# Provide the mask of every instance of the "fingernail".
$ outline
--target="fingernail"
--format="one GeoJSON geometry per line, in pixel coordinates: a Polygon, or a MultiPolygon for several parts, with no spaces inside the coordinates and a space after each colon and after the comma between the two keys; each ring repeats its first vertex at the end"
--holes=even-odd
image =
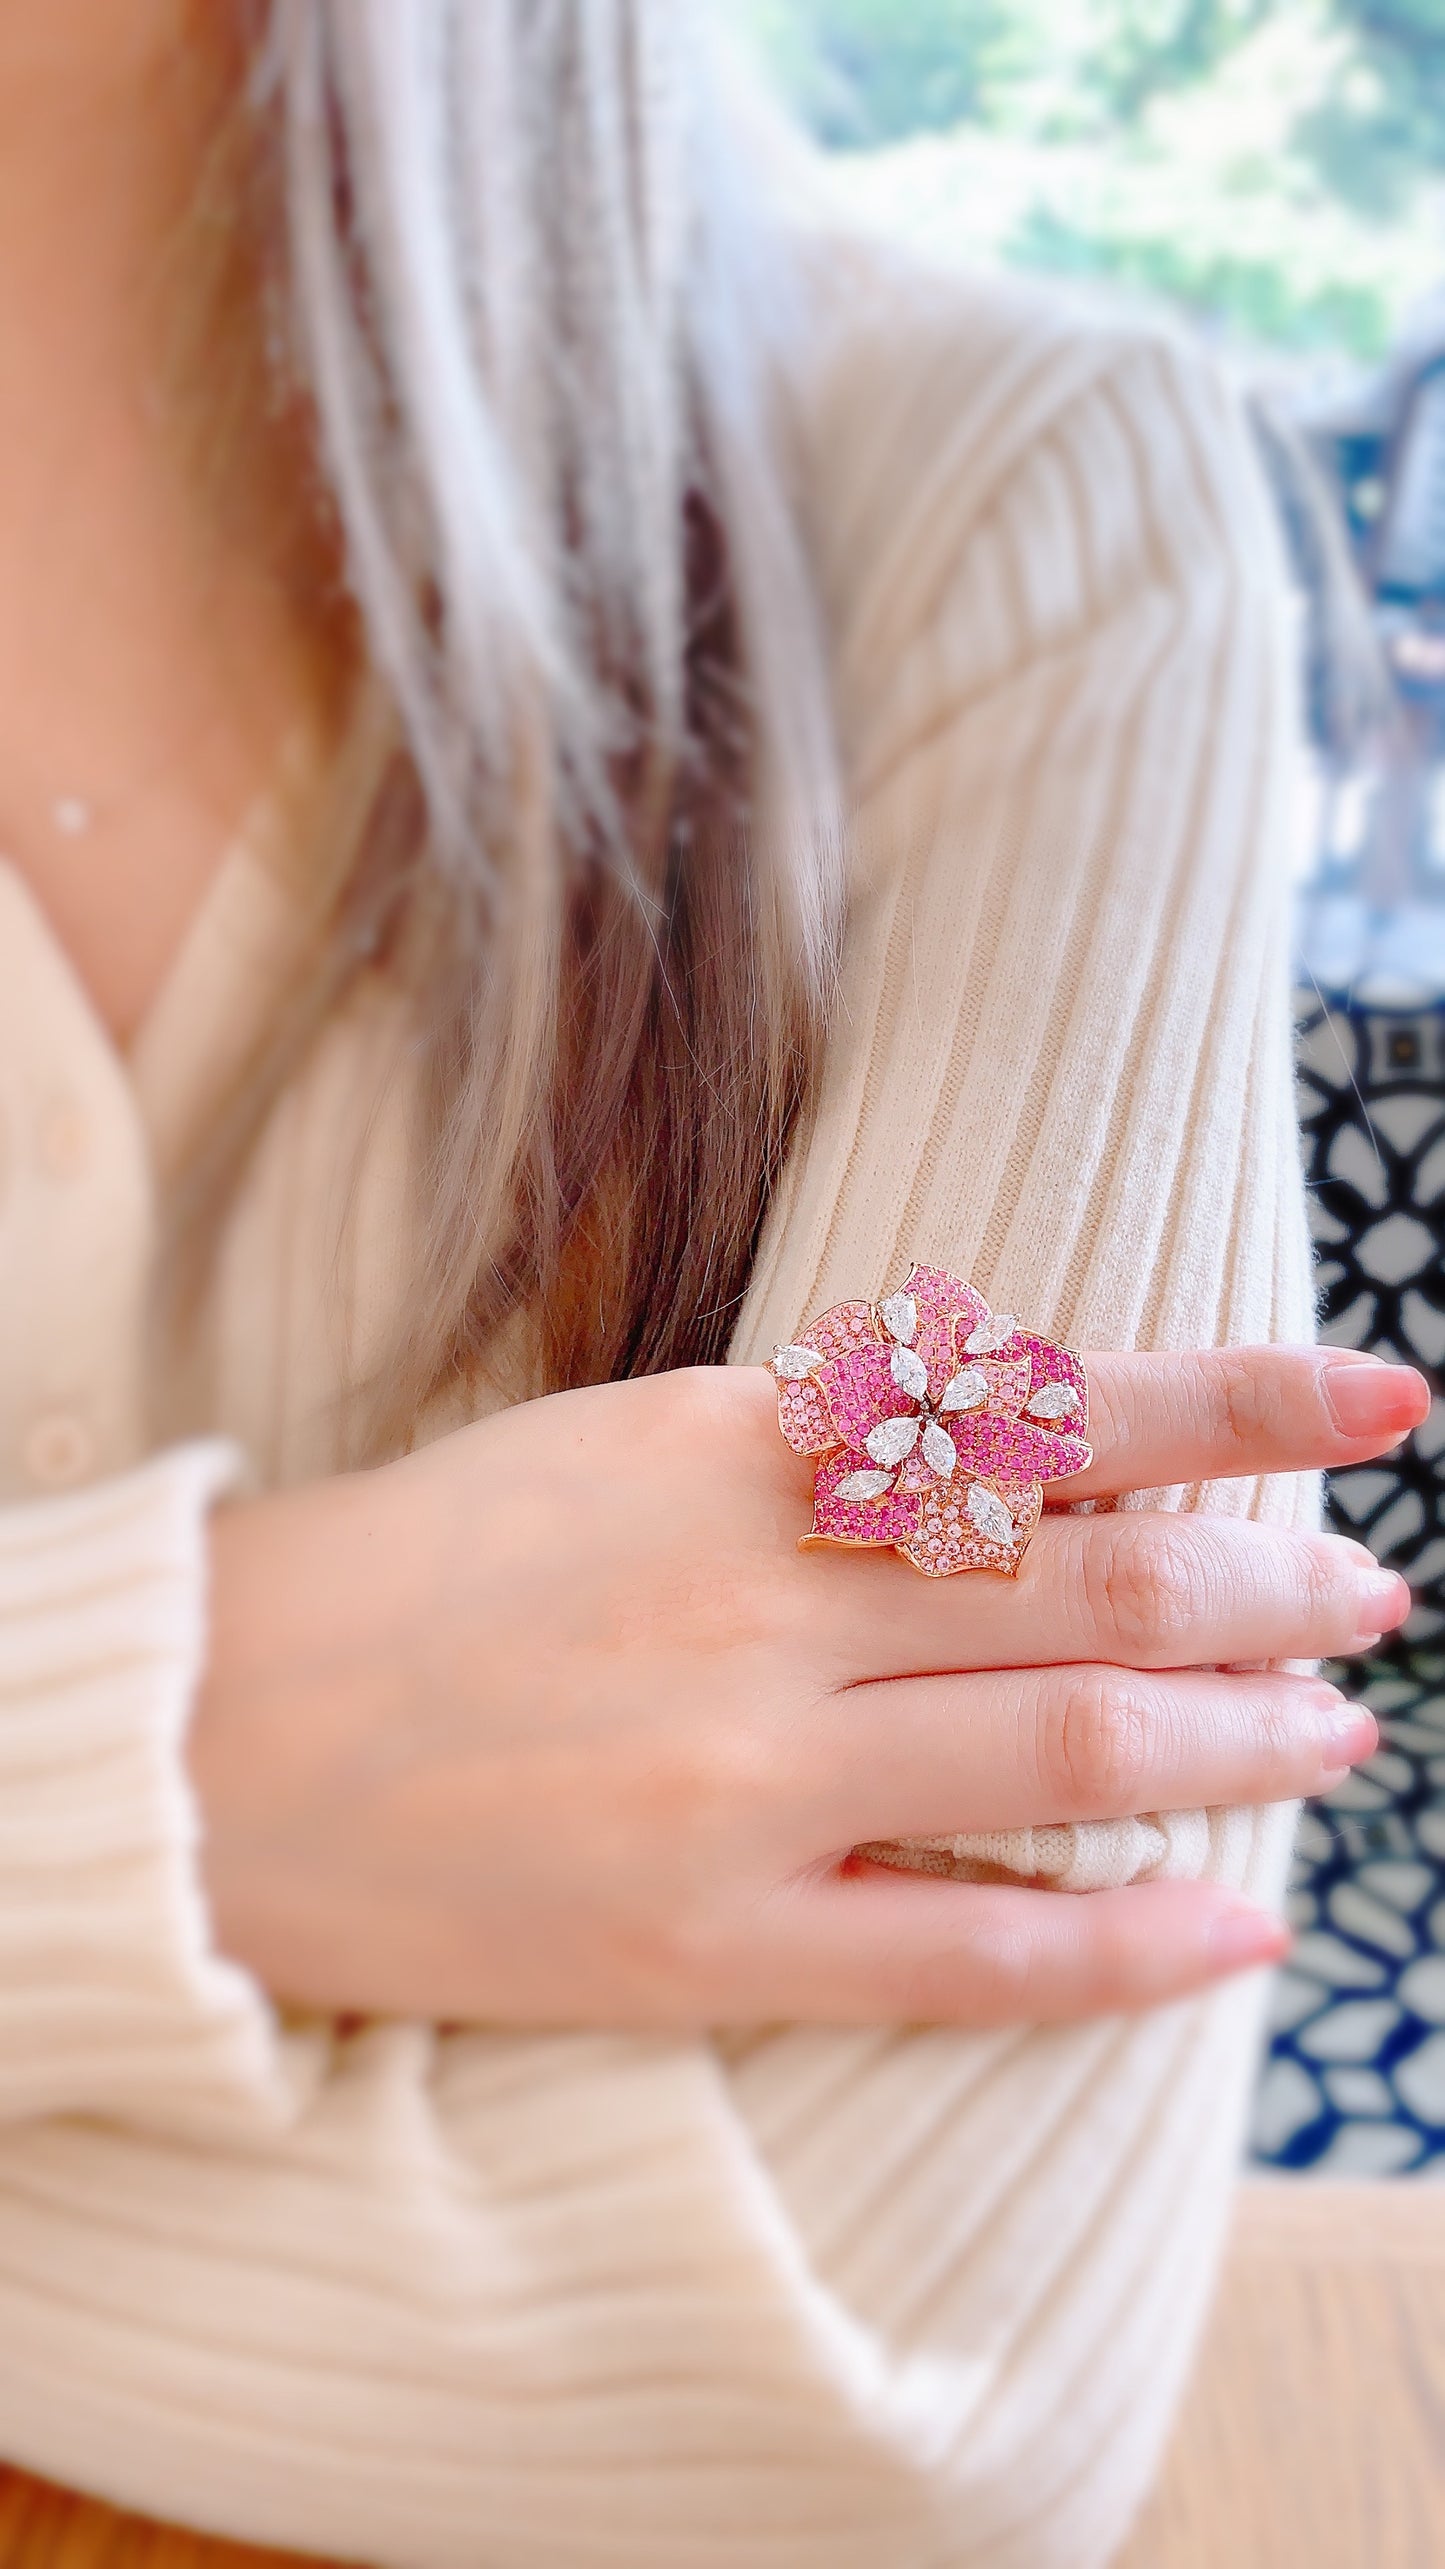
{"type": "Polygon", "coordinates": [[[1358,1351],[1341,1351],[1326,1358],[1321,1378],[1326,1401],[1338,1431],[1346,1438],[1400,1436],[1423,1421],[1430,1407],[1430,1391],[1422,1376],[1409,1367],[1386,1362],[1358,1351]]]}
{"type": "Polygon", "coordinates": [[[1321,1719],[1320,1742],[1332,1765],[1343,1771],[1374,1753],[1379,1743],[1378,1723],[1368,1709],[1359,1703],[1338,1698],[1321,1719]]]}
{"type": "Polygon", "coordinates": [[[1377,1567],[1358,1578],[1356,1591],[1361,1621],[1350,1647],[1360,1649],[1369,1646],[1385,1632],[1395,1629],[1410,1612],[1412,1601],[1409,1585],[1398,1573],[1377,1567]]]}
{"type": "Polygon", "coordinates": [[[1359,1764],[1374,1754],[1379,1745],[1379,1727],[1374,1717],[1364,1706],[1339,1698],[1333,1708],[1323,1716],[1319,1733],[1323,1763],[1317,1790],[1322,1793],[1332,1791],[1359,1764]]]}
{"type": "Polygon", "coordinates": [[[1276,1962],[1288,1951],[1292,1938],[1284,1921],[1272,1913],[1245,1901],[1216,1914],[1207,1931],[1206,1945],[1211,1968],[1224,1973],[1276,1962]]]}

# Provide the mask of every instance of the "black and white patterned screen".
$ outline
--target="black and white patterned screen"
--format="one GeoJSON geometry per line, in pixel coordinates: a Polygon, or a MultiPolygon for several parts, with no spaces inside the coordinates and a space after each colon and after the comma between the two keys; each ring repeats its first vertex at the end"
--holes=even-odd
{"type": "Polygon", "coordinates": [[[1302,1005],[1297,1026],[1297,1068],[1323,1335],[1336,1343],[1372,1349],[1418,1366],[1436,1387],[1438,1408],[1398,1457],[1333,1477],[1329,1498],[1336,1518],[1410,1579],[1418,1600],[1409,1633],[1415,1643],[1445,1629],[1445,1486],[1439,1467],[1445,1415],[1438,1402],[1445,1370],[1445,1270],[1439,1247],[1445,1216],[1445,1003],[1410,1011],[1317,1000],[1302,1005]]]}
{"type": "Polygon", "coordinates": [[[1400,1010],[1312,996],[1299,1003],[1296,1056],[1323,1336],[1409,1361],[1427,1374],[1437,1394],[1428,1421],[1395,1457],[1332,1477],[1327,1498],[1332,1520],[1410,1578],[1417,1600],[1407,1628],[1367,1663],[1334,1672],[1377,1713],[1383,1735],[1379,1754],[1303,1817],[1290,1905],[1298,1942],[1274,1989],[1271,2046],[1256,2104],[1255,2151],[1277,2167],[1365,2176],[1445,2169],[1445,1398],[1445,1283],[1438,1246],[1445,1214],[1445,1003],[1400,1010]]]}

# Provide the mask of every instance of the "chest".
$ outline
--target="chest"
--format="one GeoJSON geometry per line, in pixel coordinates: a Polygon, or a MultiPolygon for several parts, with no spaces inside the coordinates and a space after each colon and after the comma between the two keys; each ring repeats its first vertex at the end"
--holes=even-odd
{"type": "Polygon", "coordinates": [[[127,1467],[160,1443],[203,1431],[234,1435],[264,1483],[305,1478],[355,1461],[369,1397],[402,1325],[425,1222],[416,1173],[416,1100],[398,999],[374,980],[360,984],[271,1107],[206,1242],[178,1262],[172,1242],[199,1126],[235,1078],[256,1013],[239,986],[262,958],[259,943],[232,932],[213,940],[133,1061],[114,1047],[38,909],[14,875],[0,866],[0,1501],[62,1490],[127,1467]]]}

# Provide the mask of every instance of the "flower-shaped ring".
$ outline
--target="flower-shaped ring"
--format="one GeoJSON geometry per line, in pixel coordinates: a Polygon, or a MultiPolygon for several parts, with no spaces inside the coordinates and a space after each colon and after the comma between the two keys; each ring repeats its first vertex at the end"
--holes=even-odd
{"type": "Polygon", "coordinates": [[[862,1299],[834,1306],[772,1355],[782,1433],[796,1452],[816,1458],[812,1526],[800,1544],[891,1546],[929,1577],[984,1568],[1014,1574],[1042,1511],[1044,1482],[1078,1473],[1088,1465],[1086,1375],[1079,1356],[991,1311],[976,1290],[938,1268],[915,1265],[902,1288],[875,1304],[862,1299]]]}

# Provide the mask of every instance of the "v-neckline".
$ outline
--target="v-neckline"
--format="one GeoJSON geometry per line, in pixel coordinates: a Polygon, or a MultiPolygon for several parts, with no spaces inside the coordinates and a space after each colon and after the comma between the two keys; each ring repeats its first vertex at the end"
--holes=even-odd
{"type": "Polygon", "coordinates": [[[314,772],[314,748],[300,727],[287,742],[275,779],[252,803],[214,873],[156,993],[128,1043],[114,1047],[147,1135],[158,1179],[164,1183],[185,1160],[261,1032],[302,933],[302,911],[278,839],[294,826],[302,780],[314,772]]]}
{"type": "Polygon", "coordinates": [[[260,1035],[305,934],[305,915],[285,843],[311,805],[304,787],[316,777],[316,749],[303,725],[287,740],[273,781],[256,797],[225,850],[138,1027],[124,1040],[110,1027],[35,892],[20,869],[0,856],[6,890],[59,979],[96,1060],[108,1063],[117,1087],[130,1097],[155,1182],[162,1189],[188,1157],[260,1035]]]}

